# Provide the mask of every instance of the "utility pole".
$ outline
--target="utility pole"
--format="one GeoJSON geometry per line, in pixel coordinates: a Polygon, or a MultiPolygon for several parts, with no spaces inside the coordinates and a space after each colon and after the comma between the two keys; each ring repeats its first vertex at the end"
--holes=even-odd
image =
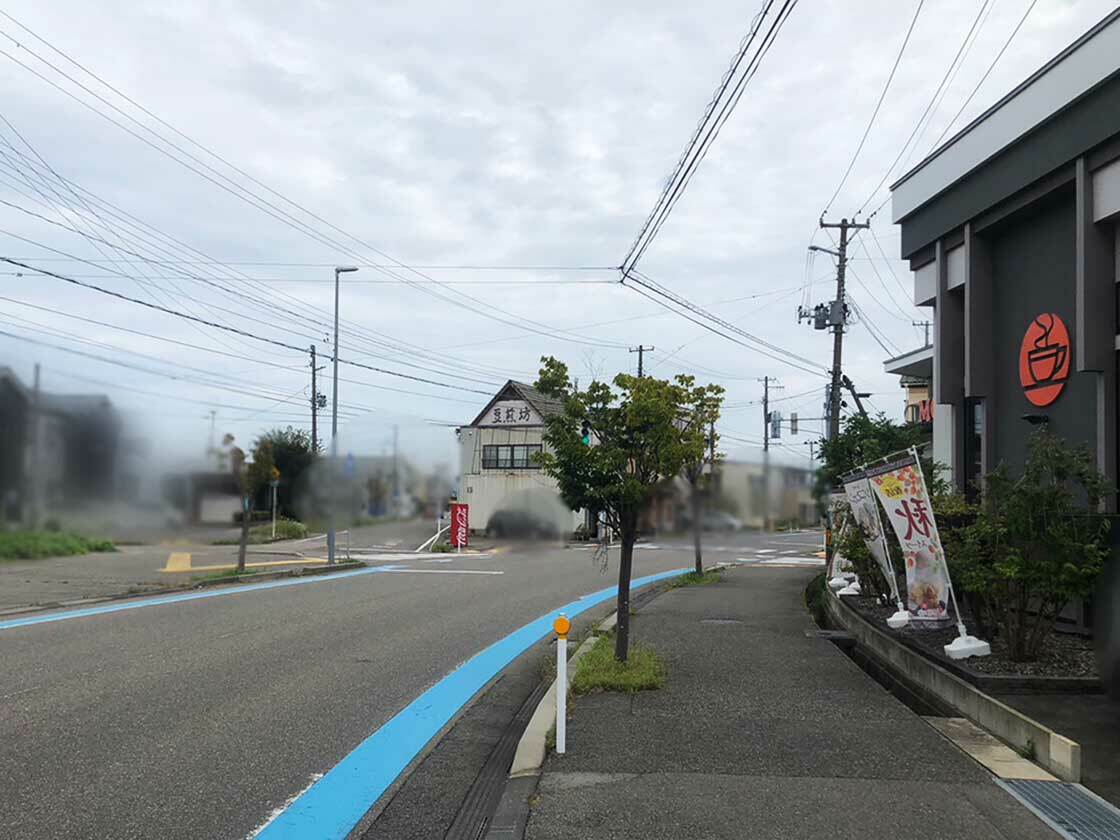
{"type": "Polygon", "coordinates": [[[638,378],[642,378],[644,369],[643,364],[644,356],[644,352],[651,352],[655,350],[656,347],[640,345],[638,347],[629,349],[629,353],[638,353],[638,378]]]}
{"type": "Polygon", "coordinates": [[[924,347],[930,347],[929,333],[932,322],[928,321],[912,321],[912,326],[920,326],[924,328],[924,347]]]}
{"type": "Polygon", "coordinates": [[[765,375],[761,380],[764,384],[763,407],[764,431],[763,457],[764,481],[763,517],[764,521],[764,530],[769,530],[771,523],[770,487],[770,460],[769,455],[770,441],[771,415],[769,407],[769,392],[771,387],[782,388],[775,382],[772,387],[773,378],[765,375]]]}
{"type": "Polygon", "coordinates": [[[839,223],[826,223],[822,217],[818,223],[822,229],[840,229],[838,252],[816,246],[810,246],[811,250],[823,251],[837,256],[837,288],[836,299],[827,305],[818,305],[812,313],[799,313],[799,320],[806,316],[813,318],[815,329],[831,328],[834,336],[828,418],[828,439],[835,439],[839,433],[841,390],[843,337],[847,313],[845,294],[845,280],[847,260],[847,249],[850,231],[870,228],[869,222],[860,223],[843,218],[839,223]]]}
{"type": "Polygon", "coordinates": [[[810,447],[810,461],[812,465],[815,461],[815,451],[816,441],[811,440],[805,443],[810,447]]]}
{"type": "Polygon", "coordinates": [[[211,457],[215,457],[215,433],[216,411],[214,410],[209,411],[210,417],[210,428],[209,441],[206,455],[208,462],[211,457]]]}
{"type": "Polygon", "coordinates": [[[332,489],[329,516],[328,539],[328,565],[334,565],[336,550],[335,499],[338,494],[334,492],[338,481],[337,471],[338,451],[338,373],[339,351],[339,316],[340,274],[355,272],[359,269],[353,266],[342,266],[334,268],[334,335],[332,348],[333,368],[332,412],[331,463],[331,483],[332,489]]]}
{"type": "Polygon", "coordinates": [[[40,364],[35,362],[34,372],[30,432],[30,448],[31,460],[29,472],[30,486],[29,525],[33,530],[38,527],[41,510],[40,504],[41,472],[40,444],[41,436],[40,408],[41,404],[40,381],[40,364]]]}
{"type": "Polygon", "coordinates": [[[393,458],[392,462],[393,480],[393,494],[392,498],[393,510],[392,512],[394,516],[400,516],[400,510],[399,451],[399,428],[397,424],[393,425],[393,458]]]}
{"type": "Polygon", "coordinates": [[[311,437],[312,451],[313,457],[318,451],[318,441],[317,424],[318,402],[316,356],[316,347],[313,343],[310,347],[311,389],[311,437]]]}

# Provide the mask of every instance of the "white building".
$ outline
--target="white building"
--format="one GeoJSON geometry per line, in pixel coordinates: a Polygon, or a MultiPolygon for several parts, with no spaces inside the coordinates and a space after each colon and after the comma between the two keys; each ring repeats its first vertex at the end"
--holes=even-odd
{"type": "Polygon", "coordinates": [[[460,478],[459,501],[469,504],[471,530],[484,532],[495,513],[507,511],[527,511],[551,524],[562,533],[572,532],[583,520],[582,515],[567,508],[561,500],[557,483],[545,474],[535,462],[534,455],[544,449],[544,419],[561,411],[561,402],[544,395],[529,385],[509,380],[470,424],[457,429],[460,454],[460,478]]]}

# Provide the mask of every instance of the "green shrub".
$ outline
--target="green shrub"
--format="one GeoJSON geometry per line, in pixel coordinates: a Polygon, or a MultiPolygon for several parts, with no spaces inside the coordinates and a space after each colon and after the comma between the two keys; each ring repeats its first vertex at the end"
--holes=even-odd
{"type": "Polygon", "coordinates": [[[623,664],[614,657],[614,635],[599,636],[593,646],[578,662],[571,686],[574,695],[582,695],[596,690],[624,692],[628,693],[661,688],[665,681],[665,666],[660,657],[647,647],[631,642],[627,661],[623,664]]]}
{"type": "Polygon", "coordinates": [[[10,560],[17,559],[39,559],[59,556],[80,555],[92,552],[107,552],[116,550],[114,544],[106,539],[91,539],[77,534],[61,532],[11,531],[0,532],[0,559],[10,560]]]}
{"type": "Polygon", "coordinates": [[[860,582],[862,592],[880,599],[892,597],[891,589],[878,563],[869,551],[862,528],[852,519],[836,543],[835,549],[850,563],[860,582]]]}
{"type": "Polygon", "coordinates": [[[1035,660],[1059,613],[1073,599],[1089,596],[1108,556],[1109,519],[1101,510],[1101,502],[1110,490],[1085,446],[1072,447],[1044,427],[1032,434],[1022,475],[1013,479],[1002,466],[985,478],[983,500],[976,508],[960,512],[960,525],[949,530],[947,557],[954,580],[969,594],[988,625],[999,628],[1015,661],[1035,660]]]}
{"type": "MultiPolygon", "coordinates": [[[[277,519],[275,540],[303,539],[308,535],[308,527],[300,521],[289,519],[277,519]]],[[[265,540],[271,540],[272,528],[270,524],[255,527],[251,529],[251,534],[255,532],[263,536],[265,540]]]]}

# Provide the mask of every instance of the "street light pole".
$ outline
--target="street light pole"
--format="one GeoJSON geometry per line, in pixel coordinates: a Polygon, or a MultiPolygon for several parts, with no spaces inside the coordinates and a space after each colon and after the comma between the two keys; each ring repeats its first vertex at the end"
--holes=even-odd
{"type": "Polygon", "coordinates": [[[339,315],[340,273],[356,272],[359,268],[351,266],[335,267],[334,302],[334,332],[332,353],[333,359],[331,463],[330,478],[331,491],[328,503],[330,507],[329,513],[328,544],[328,565],[335,565],[336,540],[334,491],[337,478],[338,440],[338,372],[339,350],[339,315]]]}

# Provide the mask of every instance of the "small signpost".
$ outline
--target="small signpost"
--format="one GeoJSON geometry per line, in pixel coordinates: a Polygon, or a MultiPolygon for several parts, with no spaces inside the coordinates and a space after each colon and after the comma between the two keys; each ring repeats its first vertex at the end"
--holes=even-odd
{"type": "Polygon", "coordinates": [[[278,489],[280,474],[279,470],[274,466],[271,471],[271,478],[270,482],[271,494],[271,539],[275,541],[276,535],[278,489]]]}
{"type": "Polygon", "coordinates": [[[557,635],[557,649],[556,708],[557,712],[556,723],[556,753],[562,755],[566,752],[566,705],[568,681],[567,676],[567,637],[571,627],[570,620],[561,612],[554,622],[553,628],[557,635]]]}

